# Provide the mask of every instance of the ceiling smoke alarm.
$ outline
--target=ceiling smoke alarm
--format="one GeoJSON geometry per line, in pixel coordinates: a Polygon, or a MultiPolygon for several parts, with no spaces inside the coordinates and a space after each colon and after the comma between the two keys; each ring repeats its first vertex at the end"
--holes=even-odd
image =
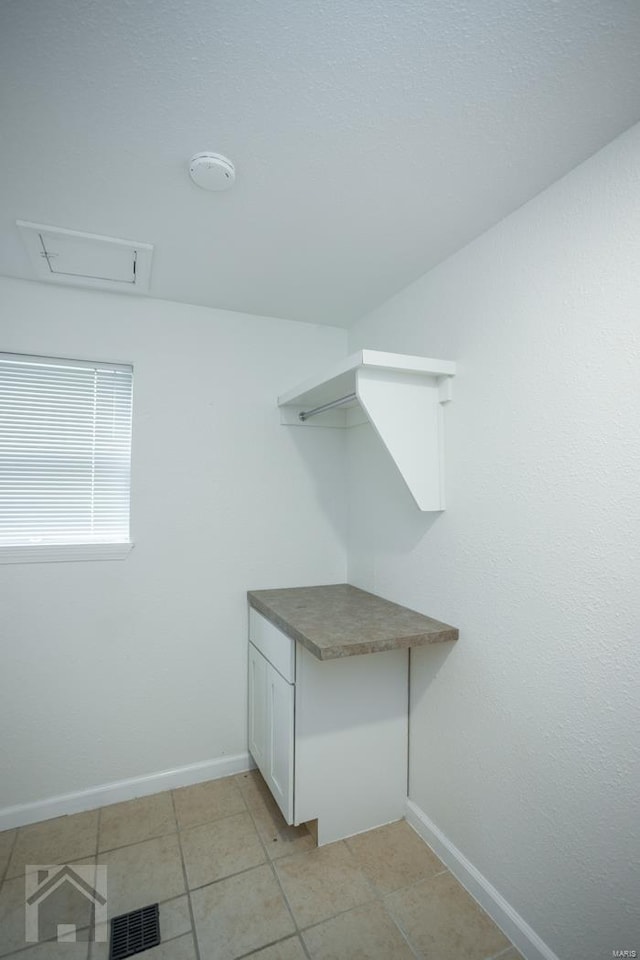
{"type": "Polygon", "coordinates": [[[221,191],[230,188],[235,180],[235,166],[228,158],[216,153],[206,152],[200,152],[193,156],[189,165],[189,172],[192,179],[197,186],[209,191],[221,191]]]}

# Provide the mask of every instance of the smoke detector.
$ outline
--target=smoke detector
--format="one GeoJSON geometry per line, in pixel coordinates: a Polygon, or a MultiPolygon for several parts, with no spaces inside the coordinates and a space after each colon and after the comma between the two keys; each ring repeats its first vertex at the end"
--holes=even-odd
{"type": "Polygon", "coordinates": [[[235,180],[235,166],[228,158],[216,153],[206,152],[200,152],[193,156],[189,165],[189,171],[191,178],[197,186],[209,191],[220,191],[228,189],[232,186],[235,180]]]}

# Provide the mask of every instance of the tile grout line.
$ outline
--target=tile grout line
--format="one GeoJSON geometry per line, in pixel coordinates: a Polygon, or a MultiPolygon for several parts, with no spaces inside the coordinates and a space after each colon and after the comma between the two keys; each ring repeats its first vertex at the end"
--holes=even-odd
{"type": "Polygon", "coordinates": [[[231,873],[227,874],[210,881],[196,885],[190,888],[192,892],[200,891],[219,884],[225,881],[239,877],[249,873],[259,867],[264,866],[270,862],[267,858],[264,861],[231,873]]]}
{"type": "Polygon", "coordinates": [[[24,864],[20,872],[16,874],[9,874],[12,858],[15,852],[21,831],[25,830],[51,822],[61,820],[67,817],[83,816],[89,813],[98,813],[97,830],[95,847],[93,852],[88,852],[84,854],[75,856],[69,860],[70,865],[76,864],[85,859],[98,856],[99,836],[99,807],[91,811],[82,811],[76,814],[69,814],[30,824],[26,824],[21,827],[12,828],[16,832],[11,846],[11,850],[4,873],[0,879],[0,888],[6,882],[24,877],[26,864],[24,864]]]}
{"type": "MultiPolygon", "coordinates": [[[[386,899],[399,893],[403,893],[426,882],[448,874],[459,883],[455,877],[448,868],[444,868],[436,873],[426,877],[421,878],[406,886],[398,888],[382,896],[383,904],[386,899]]],[[[422,960],[423,956],[411,942],[398,921],[393,916],[386,906],[387,912],[396,925],[411,948],[418,960],[422,960]]],[[[510,940],[508,945],[502,949],[497,953],[483,959],[485,960],[497,960],[511,950],[518,950],[510,940]]],[[[497,926],[497,925],[476,900],[475,902],[483,914],[497,926]]],[[[506,934],[498,927],[498,928],[506,938],[506,934]]]]}
{"type": "Polygon", "coordinates": [[[97,811],[96,837],[96,847],[95,852],[96,858],[99,854],[100,850],[100,834],[102,815],[102,808],[98,808],[97,811]]]}
{"type": "Polygon", "coordinates": [[[176,825],[176,833],[180,855],[182,869],[191,926],[191,930],[195,956],[196,960],[201,960],[199,945],[191,896],[180,834],[178,828],[178,821],[174,795],[174,791],[170,790],[170,796],[174,818],[176,825]]]}
{"type": "Polygon", "coordinates": [[[18,835],[20,828],[15,828],[15,834],[11,843],[6,865],[0,880],[0,889],[8,879],[12,879],[7,876],[12,858],[14,854],[18,839],[18,835]]]}
{"type": "MultiPolygon", "coordinates": [[[[249,953],[242,954],[237,957],[234,957],[233,960],[249,960],[259,954],[264,950],[278,945],[284,943],[288,940],[295,938],[300,940],[301,946],[302,943],[299,937],[296,933],[290,934],[289,934],[284,937],[264,944],[261,946],[251,950],[249,953]]],[[[309,956],[306,952],[305,957],[309,956]]]]}
{"type": "Polygon", "coordinates": [[[119,845],[99,850],[97,856],[101,855],[108,854],[147,842],[157,840],[159,840],[179,832],[176,830],[172,830],[166,833],[155,834],[151,836],[145,837],[141,840],[137,840],[132,842],[119,845]]]}
{"type": "Polygon", "coordinates": [[[343,842],[351,859],[364,879],[368,887],[373,894],[373,899],[382,899],[380,894],[376,888],[374,883],[369,878],[361,867],[355,854],[352,850],[348,842],[349,838],[345,838],[340,842],[343,842]]]}
{"type": "MultiPolygon", "coordinates": [[[[102,823],[102,807],[96,809],[96,837],[94,849],[95,865],[101,855],[118,851],[147,842],[173,836],[177,837],[180,854],[185,894],[170,897],[157,903],[163,904],[175,901],[186,895],[188,904],[191,927],[191,931],[169,938],[168,942],[191,934],[198,960],[201,960],[191,896],[192,891],[189,885],[181,839],[181,834],[198,827],[216,823],[234,816],[248,814],[253,825],[265,857],[264,864],[269,864],[274,874],[274,869],[266,847],[266,843],[262,840],[255,817],[249,804],[235,779],[239,775],[234,775],[235,786],[244,809],[231,814],[194,824],[181,830],[177,815],[174,792],[170,790],[166,791],[170,796],[174,827],[166,832],[105,850],[100,850],[100,834],[102,823]]],[[[214,881],[192,888],[196,890],[202,889],[230,878],[254,870],[255,866],[219,878],[214,881]]],[[[18,833],[23,828],[15,828],[15,833],[13,839],[5,873],[9,871],[9,865],[18,841],[18,833]]],[[[300,931],[294,917],[292,916],[295,932],[272,943],[278,943],[292,936],[297,936],[306,954],[308,955],[300,936],[300,931]]],[[[8,956],[24,952],[30,945],[26,945],[8,956]]],[[[285,903],[291,915],[292,912],[283,891],[282,892],[285,903]]],[[[88,958],[91,950],[91,941],[88,941],[88,958]]],[[[282,889],[276,874],[275,878],[280,889],[282,889]]],[[[80,929],[90,931],[90,925],[80,929]]],[[[262,949],[273,944],[268,944],[256,949],[262,949]]],[[[55,938],[52,939],[44,942],[55,942],[55,938]]],[[[20,879],[20,874],[16,877],[8,879],[20,879]]]]}
{"type": "Polygon", "coordinates": [[[423,877],[406,886],[400,887],[386,894],[381,896],[382,903],[387,914],[397,929],[413,955],[418,960],[424,960],[424,955],[413,942],[410,938],[408,934],[386,905],[385,900],[389,897],[412,889],[420,884],[435,878],[449,872],[446,867],[436,873],[427,877],[423,877]]]}
{"type": "MultiPolygon", "coordinates": [[[[298,940],[306,958],[310,960],[311,954],[303,937],[303,933],[341,916],[377,902],[382,906],[384,913],[392,922],[414,957],[423,960],[423,956],[413,944],[408,935],[387,906],[386,900],[392,896],[405,892],[425,882],[450,873],[446,867],[387,893],[378,892],[374,882],[367,876],[350,844],[351,838],[345,838],[341,841],[348,851],[348,858],[358,870],[372,895],[370,899],[305,926],[298,923],[278,873],[277,862],[301,858],[314,851],[305,850],[285,853],[282,857],[271,857],[268,842],[271,831],[266,830],[267,838],[263,839],[261,830],[270,825],[261,821],[260,816],[264,803],[250,803],[240,785],[240,778],[247,775],[242,772],[227,779],[232,780],[244,809],[182,828],[178,820],[174,790],[163,791],[170,795],[174,826],[170,831],[100,852],[100,838],[104,807],[96,808],[95,864],[97,865],[100,856],[146,842],[172,836],[177,836],[184,886],[186,895],[196,960],[202,960],[193,910],[192,893],[256,869],[258,864],[190,889],[181,835],[192,830],[235,817],[248,814],[265,857],[262,866],[268,863],[293,924],[295,931],[239,956],[237,960],[243,960],[294,937],[298,940]]],[[[0,891],[6,882],[21,877],[8,877],[11,861],[15,854],[21,831],[27,828],[17,827],[11,841],[6,866],[0,878],[0,891]]],[[[515,948],[510,941],[504,948],[484,960],[499,960],[515,948]]],[[[14,957],[18,960],[32,945],[27,944],[5,956],[9,960],[14,957]]],[[[183,893],[158,902],[164,904],[181,899],[183,893]]],[[[87,960],[92,956],[91,939],[87,944],[87,960]]],[[[169,938],[168,942],[187,936],[186,932],[169,938]]],[[[87,927],[80,930],[92,930],[93,922],[87,927]]],[[[55,937],[43,942],[56,942],[55,937]]],[[[260,796],[257,800],[269,800],[260,796]]]]}
{"type": "MultiPolygon", "coordinates": [[[[377,901],[384,902],[387,897],[393,896],[397,893],[403,893],[411,889],[428,880],[432,880],[450,871],[442,870],[438,873],[432,874],[428,877],[422,877],[414,883],[407,884],[405,887],[399,887],[386,893],[373,892],[370,898],[345,910],[339,910],[323,920],[319,920],[301,927],[296,924],[296,928],[300,931],[308,930],[336,917],[340,917],[358,908],[377,901]]],[[[294,857],[303,857],[307,853],[312,852],[307,850],[302,853],[296,853],[291,855],[270,860],[268,854],[261,863],[254,864],[250,867],[245,867],[232,873],[227,873],[215,880],[210,880],[205,883],[198,884],[190,888],[193,892],[215,886],[219,883],[241,876],[246,873],[250,873],[258,867],[263,867],[269,865],[275,867],[280,863],[294,857]]],[[[179,898],[175,897],[170,897],[166,900],[157,901],[160,903],[168,903],[179,898]]],[[[263,848],[267,846],[259,835],[260,842],[263,848]]],[[[497,960],[497,954],[496,957],[491,957],[487,960],[497,960]]],[[[511,948],[505,946],[505,950],[511,948]]],[[[281,942],[276,939],[275,943],[281,942]]],[[[372,882],[367,879],[369,884],[372,882]]]]}
{"type": "MultiPolygon", "coordinates": [[[[18,958],[28,950],[39,947],[41,945],[49,944],[58,942],[57,937],[53,936],[45,940],[41,940],[35,943],[26,943],[25,946],[8,954],[1,954],[0,960],[11,960],[15,957],[18,958]]],[[[162,940],[162,943],[168,943],[189,936],[189,932],[186,931],[162,940]]],[[[78,928],[77,933],[89,932],[91,928],[87,926],[78,928]]],[[[97,941],[87,940],[86,942],[89,949],[89,959],[91,956],[91,945],[97,941]]],[[[108,947],[108,941],[104,943],[98,945],[108,947]]],[[[171,902],[169,901],[160,901],[161,904],[171,902]]],[[[86,941],[75,941],[81,943],[86,941]]],[[[174,900],[179,898],[170,898],[174,900]]]]}
{"type": "MultiPolygon", "coordinates": [[[[269,856],[266,845],[261,835],[255,818],[252,809],[246,801],[243,795],[247,809],[260,843],[265,853],[266,861],[269,865],[282,897],[294,925],[295,933],[306,957],[311,960],[310,954],[305,943],[290,903],[276,871],[274,862],[269,856]]],[[[290,935],[280,939],[287,939],[290,935]]]]}
{"type": "Polygon", "coordinates": [[[403,939],[407,944],[411,952],[417,960],[424,960],[424,955],[413,942],[406,931],[403,928],[399,921],[398,921],[387,911],[388,914],[399,931],[403,939]]]}
{"type": "MultiPolygon", "coordinates": [[[[189,825],[181,828],[179,825],[172,829],[166,832],[156,834],[146,837],[142,840],[136,840],[100,850],[100,854],[110,853],[153,840],[157,840],[175,834],[184,833],[191,830],[237,816],[241,815],[247,810],[225,815],[189,825]]],[[[172,806],[174,813],[174,818],[176,815],[172,797],[172,806]]],[[[171,794],[173,791],[165,791],[171,794]]]]}
{"type": "MultiPolygon", "coordinates": [[[[347,915],[373,903],[379,903],[382,907],[385,914],[396,928],[400,934],[402,939],[406,944],[411,953],[416,960],[424,960],[423,954],[418,951],[409,940],[407,936],[386,907],[383,897],[379,895],[373,900],[369,900],[364,903],[354,906],[345,911],[341,911],[329,917],[303,928],[305,931],[312,930],[326,923],[347,915]]],[[[496,960],[496,958],[490,958],[490,960],[496,960]]]]}
{"type": "Polygon", "coordinates": [[[411,797],[410,788],[410,772],[411,766],[410,762],[411,752],[411,647],[408,647],[407,668],[407,727],[406,758],[407,763],[406,772],[406,787],[407,799],[411,797]]]}
{"type": "MultiPolygon", "coordinates": [[[[12,876],[8,876],[11,861],[17,846],[20,831],[32,825],[28,824],[23,827],[16,827],[9,854],[6,866],[0,879],[0,891],[4,887],[5,883],[24,878],[24,867],[22,872],[12,876]]],[[[34,944],[25,942],[25,946],[17,948],[18,950],[2,955],[2,960],[17,956],[34,947],[34,944]]],[[[96,830],[95,853],[88,855],[94,859],[94,870],[97,865],[97,851],[99,843],[99,830],[100,816],[98,807],[98,815],[96,825],[96,830]]],[[[90,959],[91,940],[87,939],[87,949],[86,960],[90,959]]],[[[87,931],[91,932],[94,924],[90,923],[87,927],[81,927],[80,931],[87,931]]],[[[58,942],[57,938],[49,938],[37,943],[45,943],[58,942]]],[[[70,862],[76,864],[76,858],[70,862]]],[[[86,858],[80,857],[79,861],[86,858]]],[[[96,874],[94,872],[94,884],[96,874]]]]}
{"type": "Polygon", "coordinates": [[[368,878],[365,873],[360,867],[356,855],[352,850],[348,842],[348,837],[344,841],[352,858],[358,866],[360,872],[364,877],[369,886],[375,893],[375,898],[380,904],[386,915],[399,932],[402,938],[407,944],[410,951],[417,960],[422,960],[422,954],[418,953],[411,942],[408,939],[404,932],[396,922],[394,917],[388,909],[385,903],[384,896],[376,887],[373,881],[368,878]]]}
{"type": "MultiPolygon", "coordinates": [[[[96,885],[98,873],[98,865],[100,841],[100,834],[102,814],[102,809],[100,806],[97,810],[96,833],[94,872],[94,889],[96,885]]],[[[90,925],[90,938],[87,953],[87,960],[90,960],[93,952],[92,943],[95,943],[95,904],[91,913],[92,921],[90,925]]],[[[107,946],[109,942],[110,924],[107,919],[107,946]]],[[[107,875],[107,905],[108,903],[108,873],[107,875]]]]}
{"type": "Polygon", "coordinates": [[[426,875],[408,884],[393,889],[385,893],[378,894],[382,900],[383,900],[396,894],[405,892],[421,884],[429,881],[441,876],[446,873],[449,873],[448,869],[446,868],[436,873],[427,875],[426,875]]]}
{"type": "MultiPolygon", "coordinates": [[[[423,960],[423,955],[417,951],[386,906],[384,899],[384,895],[377,891],[372,881],[361,871],[370,887],[375,891],[373,898],[362,903],[354,905],[346,910],[339,911],[331,916],[302,928],[304,931],[315,929],[323,924],[375,903],[379,903],[385,914],[397,929],[414,957],[418,960],[423,960]]],[[[411,885],[401,889],[405,890],[410,888],[411,885]]],[[[355,858],[354,854],[350,851],[352,855],[355,858]]]]}
{"type": "MultiPolygon", "coordinates": [[[[312,924],[301,926],[297,923],[286,894],[277,874],[276,861],[272,861],[272,866],[286,902],[289,908],[305,951],[309,955],[303,936],[303,932],[321,925],[329,921],[375,902],[380,902],[391,920],[395,922],[387,910],[384,904],[382,895],[377,891],[374,885],[361,869],[354,854],[347,844],[348,837],[339,842],[344,843],[350,856],[354,861],[356,866],[366,883],[371,894],[370,898],[345,910],[341,910],[312,924]]],[[[302,853],[292,854],[290,859],[303,857],[311,851],[303,851],[302,853]]],[[[280,858],[284,860],[288,858],[280,858]]]]}
{"type": "MultiPolygon", "coordinates": [[[[413,942],[399,921],[393,915],[386,905],[385,901],[385,897],[389,897],[399,892],[409,890],[421,883],[426,879],[432,879],[433,877],[428,878],[423,878],[410,885],[395,890],[381,898],[386,912],[400,933],[403,939],[406,943],[411,952],[417,960],[424,960],[424,955],[413,942]]],[[[433,876],[438,876],[447,871],[443,870],[433,876]]]]}
{"type": "Polygon", "coordinates": [[[301,928],[301,933],[306,932],[333,920],[338,918],[343,917],[347,914],[364,907],[369,906],[375,903],[381,903],[381,899],[379,896],[361,903],[353,906],[345,910],[341,910],[336,913],[307,925],[301,928]]]}
{"type": "Polygon", "coordinates": [[[424,960],[424,956],[411,941],[408,936],[385,906],[385,909],[387,914],[405,942],[409,950],[416,960],[424,960]]]}
{"type": "MultiPolygon", "coordinates": [[[[375,886],[361,868],[355,855],[348,842],[349,838],[345,838],[340,842],[344,843],[350,857],[365,881],[372,895],[371,898],[362,903],[336,913],[313,924],[301,927],[297,922],[285,891],[279,879],[275,861],[271,861],[271,866],[283,896],[288,907],[304,950],[307,956],[310,957],[303,935],[303,931],[313,928],[366,905],[376,902],[380,903],[385,913],[396,928],[412,953],[416,960],[422,960],[422,956],[409,940],[403,929],[399,925],[386,906],[383,895],[379,893],[375,886]]],[[[248,809],[255,826],[261,842],[267,851],[258,830],[256,821],[251,808],[247,803],[248,809]]],[[[293,853],[291,857],[303,857],[308,851],[300,853],[293,853]]],[[[445,868],[432,876],[437,876],[448,871],[445,868]]],[[[420,878],[417,883],[433,877],[420,878]]],[[[410,889],[414,884],[398,889],[410,889]]]]}
{"type": "MultiPolygon", "coordinates": [[[[368,878],[363,870],[359,868],[361,873],[365,878],[371,889],[375,890],[376,898],[380,903],[386,915],[397,929],[410,951],[417,960],[423,960],[423,955],[411,941],[386,905],[385,900],[386,895],[378,891],[373,881],[368,878]]],[[[390,893],[396,893],[402,890],[407,890],[427,879],[432,879],[432,877],[423,878],[390,893]]],[[[354,861],[359,866],[358,860],[349,843],[349,837],[344,841],[354,861]]],[[[432,876],[437,876],[441,873],[447,872],[446,868],[432,876]]]]}

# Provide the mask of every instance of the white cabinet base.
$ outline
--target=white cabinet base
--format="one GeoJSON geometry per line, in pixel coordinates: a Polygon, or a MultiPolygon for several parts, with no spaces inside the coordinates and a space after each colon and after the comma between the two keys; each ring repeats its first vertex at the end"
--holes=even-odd
{"type": "Polygon", "coordinates": [[[296,824],[318,819],[318,846],[403,818],[405,812],[407,789],[408,707],[408,652],[400,650],[320,661],[298,644],[296,652],[296,682],[294,814],[296,824]]]}
{"type": "Polygon", "coordinates": [[[249,655],[249,750],[289,825],[317,821],[318,846],[403,818],[407,794],[408,714],[408,651],[401,649],[322,661],[251,609],[249,655]]]}

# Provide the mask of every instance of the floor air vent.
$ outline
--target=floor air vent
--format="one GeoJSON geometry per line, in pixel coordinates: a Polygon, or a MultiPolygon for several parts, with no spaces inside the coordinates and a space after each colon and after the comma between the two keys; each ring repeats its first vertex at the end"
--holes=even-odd
{"type": "Polygon", "coordinates": [[[123,960],[156,946],[161,942],[159,922],[159,907],[157,903],[111,919],[111,931],[109,960],[123,960]]]}

